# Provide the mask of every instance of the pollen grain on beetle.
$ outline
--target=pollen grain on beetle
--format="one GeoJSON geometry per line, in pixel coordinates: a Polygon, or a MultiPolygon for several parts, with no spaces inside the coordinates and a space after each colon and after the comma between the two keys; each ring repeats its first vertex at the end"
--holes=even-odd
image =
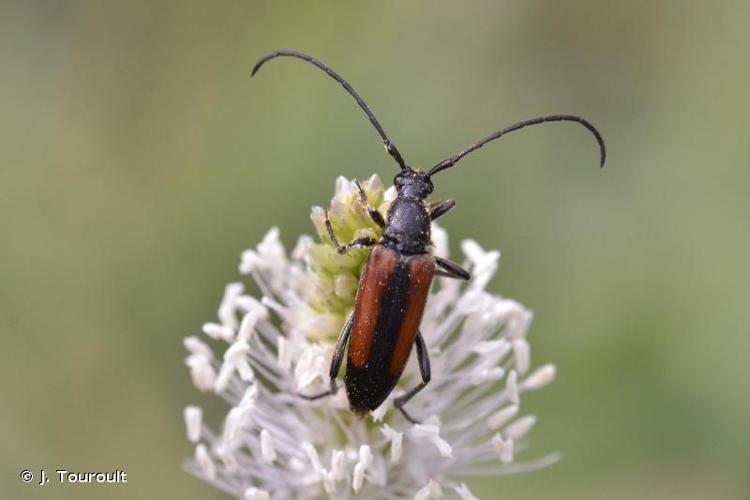
{"type": "MultiPolygon", "coordinates": [[[[410,404],[410,410],[426,420],[414,425],[393,408],[393,400],[421,380],[413,353],[396,389],[381,406],[363,419],[349,411],[345,391],[338,391],[336,396],[310,401],[299,396],[320,393],[328,388],[329,366],[336,338],[354,305],[360,273],[370,249],[362,248],[339,254],[326,229],[324,208],[314,207],[311,216],[319,240],[302,235],[290,255],[284,250],[277,227],[270,230],[256,248],[243,252],[238,271],[252,280],[262,295],[254,298],[240,282],[227,285],[215,320],[203,325],[203,333],[185,338],[186,360],[194,385],[201,391],[215,394],[226,400],[229,408],[217,432],[204,422],[201,408],[189,405],[184,412],[188,440],[195,445],[194,457],[187,461],[186,470],[238,499],[289,498],[432,498],[447,490],[464,499],[475,498],[466,485],[455,481],[456,476],[508,474],[538,468],[557,460],[555,453],[532,461],[517,459],[537,418],[521,413],[520,397],[524,392],[543,387],[556,377],[553,364],[531,370],[529,342],[526,337],[532,314],[518,302],[491,294],[484,290],[498,267],[500,252],[483,250],[473,239],[460,243],[472,280],[467,283],[440,277],[432,285],[420,329],[432,358],[432,381],[410,404]]],[[[370,219],[355,183],[340,176],[336,182],[336,193],[327,210],[336,235],[343,241],[380,237],[381,228],[370,219]]],[[[370,204],[385,213],[396,192],[385,189],[376,175],[361,183],[370,204]]],[[[434,255],[447,257],[448,233],[433,224],[434,255]]]]}

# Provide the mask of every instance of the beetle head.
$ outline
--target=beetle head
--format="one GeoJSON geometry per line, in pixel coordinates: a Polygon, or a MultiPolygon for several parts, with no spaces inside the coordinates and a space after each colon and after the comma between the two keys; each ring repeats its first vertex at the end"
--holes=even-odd
{"type": "Polygon", "coordinates": [[[433,192],[433,185],[427,173],[415,170],[409,167],[407,167],[394,177],[394,185],[395,185],[399,196],[407,198],[416,198],[422,200],[427,198],[433,192]]]}

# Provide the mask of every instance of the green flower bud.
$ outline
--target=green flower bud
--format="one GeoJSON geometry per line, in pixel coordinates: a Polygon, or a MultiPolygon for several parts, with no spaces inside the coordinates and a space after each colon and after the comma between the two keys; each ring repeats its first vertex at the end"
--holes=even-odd
{"type": "MultiPolygon", "coordinates": [[[[309,332],[314,339],[335,341],[347,317],[353,309],[360,275],[370,248],[350,248],[345,255],[338,253],[337,248],[329,236],[325,223],[326,209],[314,206],[310,216],[320,241],[311,245],[309,249],[309,265],[312,272],[312,285],[309,289],[308,303],[318,314],[335,317],[338,321],[327,321],[323,324],[330,326],[330,330],[309,332]]],[[[379,240],[382,233],[381,228],[372,220],[367,211],[367,205],[374,207],[385,215],[396,192],[392,189],[385,191],[383,184],[377,175],[373,175],[361,184],[366,196],[366,202],[362,201],[359,190],[354,182],[342,177],[337,178],[335,193],[327,211],[335,237],[343,245],[355,239],[367,237],[379,240]]]]}

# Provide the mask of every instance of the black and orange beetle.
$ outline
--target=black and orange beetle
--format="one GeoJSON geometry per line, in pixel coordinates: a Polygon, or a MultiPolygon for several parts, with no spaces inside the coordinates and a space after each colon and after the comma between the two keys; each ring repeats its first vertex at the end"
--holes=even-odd
{"type": "Polygon", "coordinates": [[[470,274],[456,263],[430,254],[428,249],[431,245],[431,222],[455,207],[454,199],[430,203],[425,200],[433,192],[432,175],[455,165],[458,161],[487,143],[515,130],[545,122],[564,121],[579,123],[593,134],[600,148],[600,166],[604,164],[606,153],[604,142],[596,128],[583,118],[571,115],[549,115],[522,121],[491,134],[452,157],[440,162],[427,171],[421,171],[408,166],[371,111],[354,89],[333,70],[313,57],[292,50],[280,50],[262,57],[253,67],[252,76],[269,60],[283,56],[299,58],[318,67],[343,86],[365,113],[383,140],[385,148],[402,169],[393,180],[398,194],[385,216],[368,204],[364,190],[359,186],[361,199],[373,221],[383,229],[380,242],[370,238],[358,239],[343,245],[339,244],[326,213],[326,227],[332,241],[343,254],[353,247],[372,247],[361,275],[354,309],[338,338],[330,367],[330,390],[314,396],[303,396],[314,400],[337,392],[336,379],[348,344],[348,356],[345,377],[346,390],[351,410],[359,415],[378,408],[395,387],[404,369],[412,348],[415,344],[422,380],[420,384],[394,400],[394,404],[410,422],[417,423],[403,408],[406,403],[429,383],[431,375],[428,351],[419,329],[429,289],[434,275],[464,280],[470,279],[470,274]]]}

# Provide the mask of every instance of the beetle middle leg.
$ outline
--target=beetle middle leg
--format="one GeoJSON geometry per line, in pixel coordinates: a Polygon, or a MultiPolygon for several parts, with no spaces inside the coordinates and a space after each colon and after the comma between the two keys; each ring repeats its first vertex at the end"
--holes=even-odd
{"type": "Polygon", "coordinates": [[[429,356],[426,345],[420,332],[418,330],[416,338],[416,348],[420,372],[423,381],[418,385],[403,395],[394,399],[394,407],[398,409],[404,416],[408,420],[414,424],[420,423],[410,416],[403,407],[406,403],[426,386],[431,381],[431,372],[429,356]]]}
{"type": "Polygon", "coordinates": [[[431,220],[435,220],[454,208],[456,203],[455,200],[450,199],[447,200],[431,203],[427,205],[427,209],[431,220]]]}
{"type": "Polygon", "coordinates": [[[441,269],[437,270],[436,274],[440,276],[450,277],[455,279],[468,280],[471,278],[470,273],[457,264],[449,260],[439,257],[435,257],[436,263],[441,269]]]}
{"type": "Polygon", "coordinates": [[[330,389],[324,392],[314,395],[309,396],[300,394],[302,398],[310,400],[316,400],[330,395],[332,396],[336,394],[338,389],[336,381],[343,359],[346,347],[352,331],[353,321],[353,313],[347,320],[335,346],[330,368],[329,372],[330,380],[330,389]]]}
{"type": "Polygon", "coordinates": [[[335,235],[327,210],[325,212],[325,226],[329,235],[339,254],[346,254],[350,248],[361,248],[375,245],[378,242],[374,238],[366,237],[356,239],[344,245],[339,242],[335,235]]]}

